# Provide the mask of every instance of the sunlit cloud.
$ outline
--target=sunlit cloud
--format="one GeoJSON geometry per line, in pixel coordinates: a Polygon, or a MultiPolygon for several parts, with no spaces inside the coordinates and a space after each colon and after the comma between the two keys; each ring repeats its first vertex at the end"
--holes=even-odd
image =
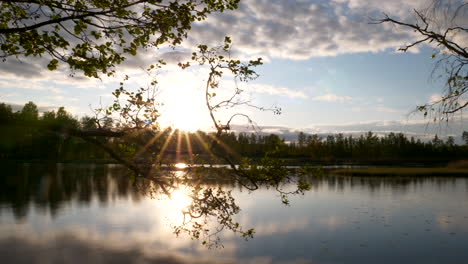
{"type": "Polygon", "coordinates": [[[325,94],[323,95],[312,97],[312,100],[316,101],[331,102],[348,102],[353,100],[353,98],[349,96],[341,96],[334,94],[325,94]]]}
{"type": "Polygon", "coordinates": [[[260,84],[251,84],[253,85],[249,85],[249,90],[255,93],[275,95],[284,96],[292,98],[299,98],[306,99],[309,97],[302,91],[295,90],[288,88],[284,87],[280,87],[272,85],[260,84]]]}
{"type": "Polygon", "coordinates": [[[428,102],[430,104],[436,103],[442,100],[442,95],[440,94],[433,94],[429,97],[428,102]]]}
{"type": "Polygon", "coordinates": [[[58,88],[53,86],[49,86],[40,82],[31,82],[30,80],[22,79],[17,79],[17,80],[13,82],[14,81],[4,79],[0,79],[0,88],[4,88],[25,89],[26,90],[47,91],[53,93],[62,93],[62,90],[58,88]]]}
{"type": "Polygon", "coordinates": [[[375,110],[379,112],[392,113],[404,113],[404,111],[397,109],[380,105],[381,106],[377,106],[375,110]]]}

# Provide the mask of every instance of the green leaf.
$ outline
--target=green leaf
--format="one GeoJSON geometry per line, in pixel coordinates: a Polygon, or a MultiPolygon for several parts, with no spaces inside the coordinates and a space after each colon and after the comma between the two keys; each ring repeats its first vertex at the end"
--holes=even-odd
{"type": "Polygon", "coordinates": [[[47,68],[52,71],[57,69],[58,65],[58,60],[56,59],[51,60],[48,64],[47,67],[47,68]]]}

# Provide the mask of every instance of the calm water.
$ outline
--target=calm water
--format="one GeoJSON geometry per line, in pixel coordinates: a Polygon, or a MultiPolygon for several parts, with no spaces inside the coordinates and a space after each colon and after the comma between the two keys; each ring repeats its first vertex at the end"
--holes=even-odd
{"type": "Polygon", "coordinates": [[[263,189],[251,193],[231,183],[209,182],[231,190],[242,210],[238,217],[243,226],[257,230],[253,240],[245,241],[228,232],[221,234],[224,248],[209,250],[186,237],[174,237],[172,226],[181,220],[180,210],[190,202],[180,189],[171,200],[158,195],[150,199],[144,189],[134,189],[118,166],[100,165],[31,165],[2,166],[0,180],[0,259],[2,263],[226,263],[468,263],[468,178],[358,178],[330,176],[312,179],[313,189],[304,196],[293,197],[289,207],[283,206],[275,191],[263,189]]]}

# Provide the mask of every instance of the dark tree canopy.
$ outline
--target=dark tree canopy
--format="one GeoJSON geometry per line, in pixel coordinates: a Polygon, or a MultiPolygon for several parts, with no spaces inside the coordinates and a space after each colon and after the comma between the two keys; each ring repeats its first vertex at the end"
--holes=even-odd
{"type": "Polygon", "coordinates": [[[424,43],[435,46],[436,50],[432,57],[437,60],[436,65],[433,72],[433,76],[437,78],[442,77],[445,84],[445,88],[440,98],[417,107],[418,111],[423,112],[426,117],[429,113],[434,121],[438,121],[447,120],[463,109],[468,106],[468,99],[466,95],[468,91],[468,18],[468,4],[464,1],[434,0],[430,6],[423,10],[414,10],[416,22],[406,22],[385,14],[383,19],[377,20],[376,23],[390,23],[416,32],[420,39],[400,48],[401,51],[405,52],[416,47],[424,43]]]}
{"type": "Polygon", "coordinates": [[[83,71],[86,76],[99,77],[100,73],[111,75],[114,71],[114,66],[125,60],[125,55],[136,55],[139,48],[156,47],[164,43],[175,45],[180,43],[186,36],[191,27],[192,22],[202,20],[212,12],[222,12],[227,9],[233,9],[237,8],[239,0],[189,0],[185,1],[169,0],[60,0],[13,0],[0,2],[0,55],[4,60],[9,57],[36,56],[48,55],[51,59],[48,65],[49,70],[57,69],[59,62],[67,63],[72,71],[79,70],[83,71]]]}

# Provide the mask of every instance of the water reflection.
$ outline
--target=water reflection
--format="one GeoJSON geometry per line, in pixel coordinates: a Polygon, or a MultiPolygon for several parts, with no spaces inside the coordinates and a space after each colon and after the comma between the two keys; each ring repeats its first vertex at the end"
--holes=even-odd
{"type": "Polygon", "coordinates": [[[190,204],[189,189],[181,187],[173,192],[170,200],[163,196],[149,197],[155,191],[151,185],[132,183],[119,166],[99,165],[31,165],[3,166],[0,178],[0,258],[7,263],[96,263],[263,263],[388,263],[410,263],[419,262],[442,263],[463,263],[468,257],[465,247],[468,243],[468,180],[461,178],[366,178],[329,176],[310,178],[313,189],[305,195],[291,198],[291,206],[284,208],[273,190],[263,189],[251,193],[218,175],[213,171],[209,171],[203,181],[206,186],[218,186],[232,190],[242,210],[236,219],[243,225],[256,228],[255,239],[246,242],[229,232],[222,234],[224,250],[208,250],[188,237],[175,238],[172,226],[183,220],[180,211],[190,204]]]}
{"type": "Polygon", "coordinates": [[[183,163],[176,163],[174,166],[178,169],[183,169],[187,168],[187,164],[183,163]]]}
{"type": "Polygon", "coordinates": [[[2,166],[2,177],[0,177],[0,203],[2,207],[11,208],[16,218],[23,218],[27,215],[31,203],[38,210],[44,213],[49,213],[54,216],[67,204],[73,202],[85,206],[96,200],[104,207],[108,202],[124,198],[130,198],[134,200],[138,200],[142,197],[141,193],[134,188],[131,188],[131,184],[127,178],[123,177],[124,171],[121,167],[112,165],[72,165],[74,166],[59,164],[43,165],[31,164],[19,164],[11,166],[2,166]]]}

